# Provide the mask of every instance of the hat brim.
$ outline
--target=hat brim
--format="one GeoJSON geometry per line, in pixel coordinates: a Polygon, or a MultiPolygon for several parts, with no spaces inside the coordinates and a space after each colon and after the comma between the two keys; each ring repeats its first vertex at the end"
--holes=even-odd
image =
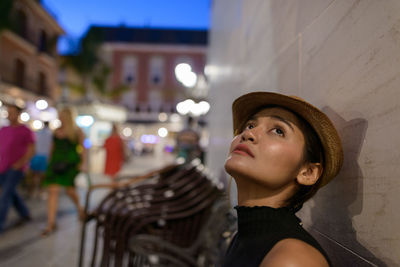
{"type": "Polygon", "coordinates": [[[320,178],[322,181],[320,185],[322,187],[331,181],[338,173],[343,163],[343,152],[340,138],[336,129],[331,121],[326,114],[307,102],[297,97],[291,96],[287,96],[282,94],[270,92],[253,92],[244,95],[236,99],[232,105],[233,125],[234,135],[239,134],[247,120],[253,115],[265,106],[274,105],[283,107],[295,113],[308,122],[317,134],[322,144],[324,153],[323,175],[320,178]]]}

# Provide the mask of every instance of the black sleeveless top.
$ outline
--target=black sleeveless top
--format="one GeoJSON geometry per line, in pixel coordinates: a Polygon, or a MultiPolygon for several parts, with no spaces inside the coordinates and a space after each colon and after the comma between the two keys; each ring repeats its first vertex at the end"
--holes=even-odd
{"type": "Polygon", "coordinates": [[[331,267],[330,262],[325,252],[315,239],[301,226],[301,221],[294,213],[292,209],[288,208],[274,208],[263,206],[251,207],[237,206],[238,222],[238,231],[231,242],[224,260],[223,267],[258,267],[268,252],[281,240],[288,238],[298,239],[307,243],[319,250],[325,257],[331,267]]]}

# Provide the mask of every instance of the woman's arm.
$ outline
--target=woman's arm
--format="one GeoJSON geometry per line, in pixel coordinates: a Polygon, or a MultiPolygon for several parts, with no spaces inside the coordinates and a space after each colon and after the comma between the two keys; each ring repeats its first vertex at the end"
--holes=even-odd
{"type": "Polygon", "coordinates": [[[296,239],[284,239],[277,243],[265,257],[259,267],[329,267],[328,263],[324,256],[314,247],[300,240],[296,239]]]}
{"type": "Polygon", "coordinates": [[[84,141],[85,137],[83,132],[79,127],[78,130],[78,143],[82,150],[80,154],[81,160],[80,169],[81,171],[85,171],[88,169],[87,162],[87,152],[85,147],[84,146],[84,141]]]}

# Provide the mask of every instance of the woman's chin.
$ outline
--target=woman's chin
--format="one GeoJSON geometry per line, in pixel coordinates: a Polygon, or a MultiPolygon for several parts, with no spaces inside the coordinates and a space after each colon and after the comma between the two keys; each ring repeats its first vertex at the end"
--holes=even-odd
{"type": "Polygon", "coordinates": [[[246,174],[249,170],[246,170],[250,167],[248,165],[243,162],[239,160],[237,160],[233,157],[228,157],[228,158],[225,163],[224,167],[225,167],[226,172],[234,178],[238,176],[241,176],[246,174]]]}

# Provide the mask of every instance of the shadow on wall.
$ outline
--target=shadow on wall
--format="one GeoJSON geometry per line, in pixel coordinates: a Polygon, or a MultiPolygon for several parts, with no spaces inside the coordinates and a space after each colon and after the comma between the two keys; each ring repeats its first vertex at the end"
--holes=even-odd
{"type": "Polygon", "coordinates": [[[328,253],[332,261],[333,266],[385,266],[387,265],[377,258],[361,244],[357,240],[357,234],[352,224],[352,218],[362,212],[363,204],[363,176],[361,168],[358,164],[358,160],[367,129],[368,123],[365,119],[359,118],[350,121],[346,121],[336,113],[330,107],[326,107],[322,110],[327,114],[337,127],[342,139],[344,154],[344,163],[341,171],[337,177],[327,186],[327,190],[323,189],[324,193],[316,195],[314,199],[317,204],[311,209],[311,214],[313,225],[311,231],[328,253]]]}

